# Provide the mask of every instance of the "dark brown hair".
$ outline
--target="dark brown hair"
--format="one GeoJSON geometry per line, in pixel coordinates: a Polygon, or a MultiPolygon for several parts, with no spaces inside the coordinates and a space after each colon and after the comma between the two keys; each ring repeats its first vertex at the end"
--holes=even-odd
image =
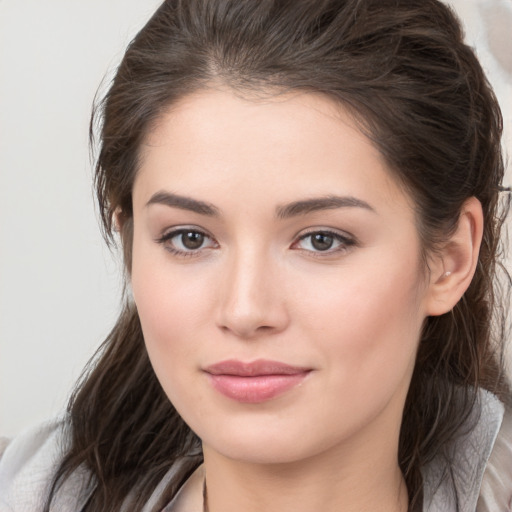
{"type": "MultiPolygon", "coordinates": [[[[472,409],[478,387],[486,388],[506,400],[508,391],[503,372],[502,349],[506,335],[503,307],[497,299],[496,271],[499,267],[500,231],[507,207],[500,205],[500,188],[504,170],[500,146],[502,119],[494,94],[472,50],[464,42],[459,22],[448,7],[436,0],[166,0],[130,44],[109,90],[92,117],[100,132],[95,184],[106,240],[115,241],[113,221],[116,212],[120,214],[126,267],[130,270],[132,230],[132,190],[141,144],[151,128],[167,107],[191,92],[221,83],[238,92],[264,92],[309,91],[323,94],[349,109],[414,200],[425,254],[435,250],[456,226],[463,202],[474,195],[481,201],[484,214],[484,235],[476,274],[466,294],[450,313],[426,320],[403,417],[398,457],[410,497],[410,511],[422,504],[422,468],[445,448],[472,409]]],[[[140,510],[171,466],[182,463],[154,510],[161,509],[201,460],[200,444],[162,391],[149,362],[136,309],[128,298],[121,316],[70,400],[68,420],[71,444],[55,478],[46,511],[57,489],[79,466],[88,469],[95,488],[85,511],[117,511],[124,501],[132,511],[140,510]]]]}

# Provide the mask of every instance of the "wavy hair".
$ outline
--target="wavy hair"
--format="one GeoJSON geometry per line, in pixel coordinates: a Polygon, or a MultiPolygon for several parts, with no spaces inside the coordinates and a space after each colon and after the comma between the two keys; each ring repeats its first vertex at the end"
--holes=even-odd
{"type": "MultiPolygon", "coordinates": [[[[437,249],[457,223],[463,202],[474,195],[481,202],[484,214],[484,233],[476,274],[461,301],[447,314],[426,319],[403,416],[398,458],[408,489],[411,512],[422,507],[422,467],[443,452],[469,414],[477,397],[476,390],[482,387],[508,400],[502,353],[506,335],[506,296],[511,282],[505,270],[498,281],[501,258],[500,233],[509,201],[499,199],[504,167],[500,146],[502,119],[496,98],[473,51],[464,42],[460,23],[449,7],[436,0],[166,0],[130,44],[106,95],[96,107],[91,124],[99,134],[99,149],[95,171],[95,185],[106,242],[116,243],[114,216],[120,214],[126,269],[130,273],[132,233],[132,189],[138,167],[141,144],[158,119],[170,105],[193,92],[220,83],[239,93],[305,91],[323,94],[348,109],[415,202],[418,227],[425,255],[437,249]]],[[[84,511],[119,511],[122,505],[139,512],[171,467],[178,467],[154,509],[160,510],[202,459],[199,441],[175,410],[161,388],[150,365],[136,309],[128,298],[117,323],[79,383],[67,407],[70,445],[56,475],[45,510],[49,512],[51,502],[62,483],[79,467],[86,467],[95,488],[84,511]]]]}

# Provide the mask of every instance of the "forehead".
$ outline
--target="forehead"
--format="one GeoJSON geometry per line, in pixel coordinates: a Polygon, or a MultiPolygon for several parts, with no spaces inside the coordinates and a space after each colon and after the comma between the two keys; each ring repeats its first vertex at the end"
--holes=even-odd
{"type": "Polygon", "coordinates": [[[401,189],[378,150],[358,128],[351,115],[337,103],[322,95],[310,93],[283,94],[278,96],[242,97],[229,90],[210,89],[191,94],[169,108],[156,122],[147,137],[141,151],[141,163],[133,194],[148,196],[159,188],[211,197],[225,190],[232,196],[243,196],[246,201],[253,195],[256,203],[273,198],[280,202],[296,199],[297,195],[347,194],[365,197],[375,202],[386,202],[391,206],[401,203],[410,203],[410,199],[401,189]]]}

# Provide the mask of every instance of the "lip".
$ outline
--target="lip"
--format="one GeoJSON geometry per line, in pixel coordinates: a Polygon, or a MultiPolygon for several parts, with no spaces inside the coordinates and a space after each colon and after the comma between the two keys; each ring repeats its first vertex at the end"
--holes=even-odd
{"type": "Polygon", "coordinates": [[[208,375],[209,381],[216,390],[225,396],[236,401],[244,403],[259,403],[269,400],[282,394],[300,384],[308,376],[312,369],[303,367],[292,366],[278,361],[264,360],[258,360],[250,362],[244,362],[236,360],[225,360],[205,368],[204,372],[208,375]]]}

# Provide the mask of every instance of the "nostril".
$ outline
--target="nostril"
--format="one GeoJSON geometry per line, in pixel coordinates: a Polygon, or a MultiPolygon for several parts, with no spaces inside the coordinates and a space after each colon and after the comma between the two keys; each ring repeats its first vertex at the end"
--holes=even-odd
{"type": "Polygon", "coordinates": [[[253,339],[259,336],[272,334],[274,332],[278,332],[279,330],[277,326],[267,325],[261,325],[246,323],[239,323],[231,322],[231,323],[220,324],[220,329],[225,333],[230,333],[235,336],[242,339],[253,339]]]}
{"type": "Polygon", "coordinates": [[[244,259],[240,257],[239,261],[234,263],[229,275],[224,279],[225,286],[220,290],[216,304],[217,309],[216,318],[216,323],[224,333],[229,333],[242,339],[249,339],[264,335],[280,332],[285,329],[289,322],[288,313],[282,291],[277,287],[269,268],[264,272],[262,268],[263,262],[259,260],[250,265],[246,263],[249,258],[244,259]]]}

